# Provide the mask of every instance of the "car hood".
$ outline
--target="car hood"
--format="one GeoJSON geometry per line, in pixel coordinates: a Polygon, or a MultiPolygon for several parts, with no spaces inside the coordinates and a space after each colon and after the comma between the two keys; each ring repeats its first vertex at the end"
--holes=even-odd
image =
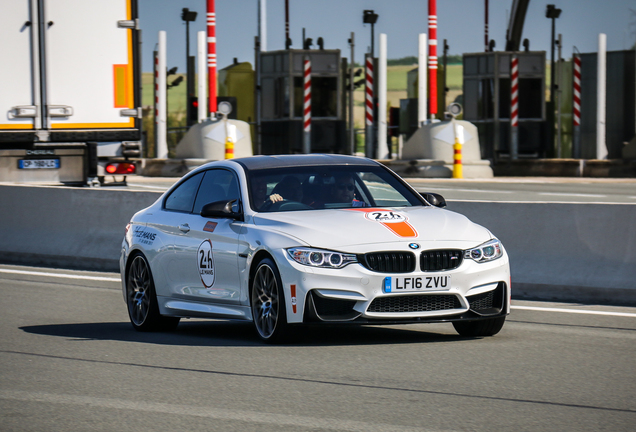
{"type": "Polygon", "coordinates": [[[403,208],[375,208],[331,209],[268,213],[258,213],[253,218],[255,225],[272,230],[276,230],[295,237],[311,246],[325,248],[339,248],[357,245],[411,241],[465,242],[472,244],[479,244],[493,238],[488,230],[472,222],[463,215],[434,207],[418,207],[403,208]]]}

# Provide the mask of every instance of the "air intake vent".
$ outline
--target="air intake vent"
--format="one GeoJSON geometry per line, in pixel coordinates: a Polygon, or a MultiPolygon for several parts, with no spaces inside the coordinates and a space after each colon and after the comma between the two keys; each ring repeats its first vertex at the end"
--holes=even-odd
{"type": "Polygon", "coordinates": [[[431,250],[422,252],[420,258],[420,267],[422,271],[438,271],[454,269],[460,266],[463,257],[463,253],[461,250],[450,249],[446,250],[431,250]]]}
{"type": "Polygon", "coordinates": [[[366,268],[372,271],[384,273],[409,273],[415,271],[415,256],[412,252],[394,251],[388,251],[386,252],[379,252],[369,253],[358,256],[358,260],[366,268]]]}
{"type": "Polygon", "coordinates": [[[461,305],[456,295],[445,294],[443,295],[406,295],[376,298],[367,309],[368,312],[385,313],[394,313],[413,312],[434,311],[460,309],[461,305]]]}

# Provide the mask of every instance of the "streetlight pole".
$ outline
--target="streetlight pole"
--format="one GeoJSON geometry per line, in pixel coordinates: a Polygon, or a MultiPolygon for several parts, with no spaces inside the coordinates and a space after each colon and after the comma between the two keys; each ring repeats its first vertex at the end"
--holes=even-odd
{"type": "Polygon", "coordinates": [[[187,80],[186,103],[186,123],[188,127],[195,123],[193,120],[196,114],[191,111],[195,108],[191,105],[191,100],[194,100],[194,93],[195,89],[194,82],[194,58],[190,59],[189,40],[189,22],[195,21],[197,16],[197,12],[191,11],[187,8],[183,8],[181,16],[182,20],[185,21],[186,27],[186,72],[187,80]]]}
{"type": "Polygon", "coordinates": [[[552,4],[548,4],[546,10],[546,17],[552,20],[551,25],[551,50],[550,93],[550,106],[548,122],[549,122],[549,141],[553,147],[554,125],[554,113],[555,105],[554,101],[555,85],[555,63],[554,59],[555,53],[555,21],[560,15],[562,10],[557,8],[552,4]]]}
{"type": "Polygon", "coordinates": [[[373,10],[364,10],[363,13],[363,23],[368,24],[366,23],[371,24],[371,56],[373,59],[374,55],[374,24],[377,22],[378,16],[373,10]]]}

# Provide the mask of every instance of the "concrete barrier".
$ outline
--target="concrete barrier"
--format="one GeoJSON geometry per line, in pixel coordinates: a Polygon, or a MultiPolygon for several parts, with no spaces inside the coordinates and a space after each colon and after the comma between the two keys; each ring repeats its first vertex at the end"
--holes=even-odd
{"type": "Polygon", "coordinates": [[[517,298],[524,298],[636,305],[636,205],[596,204],[469,202],[454,201],[448,204],[448,209],[464,214],[475,222],[488,228],[501,240],[510,256],[513,294],[517,298]]]}
{"type": "Polygon", "coordinates": [[[152,192],[139,192],[81,188],[17,186],[0,185],[0,261],[7,263],[52,266],[80,269],[107,271],[119,271],[118,262],[120,249],[126,226],[133,214],[157,200],[161,194],[152,192]]]}
{"type": "MultiPolygon", "coordinates": [[[[514,298],[524,298],[636,305],[636,205],[541,203],[513,203],[450,201],[447,209],[464,214],[474,221],[490,229],[503,243],[510,256],[514,298]]],[[[132,215],[155,201],[160,193],[56,187],[11,186],[0,185],[0,261],[7,263],[54,266],[91,270],[118,271],[118,258],[125,227],[132,215]]]]}

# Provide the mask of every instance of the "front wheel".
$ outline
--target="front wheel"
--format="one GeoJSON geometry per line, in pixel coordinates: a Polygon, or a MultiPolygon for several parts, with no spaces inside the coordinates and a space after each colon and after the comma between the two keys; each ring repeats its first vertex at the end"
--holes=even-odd
{"type": "Polygon", "coordinates": [[[251,291],[251,306],[254,325],[258,335],[264,342],[270,343],[279,342],[284,339],[287,332],[287,323],[285,305],[284,293],[280,276],[275,264],[270,258],[266,258],[258,263],[256,271],[252,280],[251,291]]]}
{"type": "Polygon", "coordinates": [[[126,290],[128,311],[131,323],[136,330],[141,331],[166,331],[175,329],[179,322],[179,318],[171,317],[167,317],[160,315],[152,276],[148,262],[143,255],[137,254],[133,259],[129,268],[126,283],[126,290]]]}
{"type": "Polygon", "coordinates": [[[503,317],[471,321],[456,321],[452,323],[459,335],[466,337],[477,337],[492,336],[498,333],[503,327],[505,320],[505,316],[503,317]]]}

